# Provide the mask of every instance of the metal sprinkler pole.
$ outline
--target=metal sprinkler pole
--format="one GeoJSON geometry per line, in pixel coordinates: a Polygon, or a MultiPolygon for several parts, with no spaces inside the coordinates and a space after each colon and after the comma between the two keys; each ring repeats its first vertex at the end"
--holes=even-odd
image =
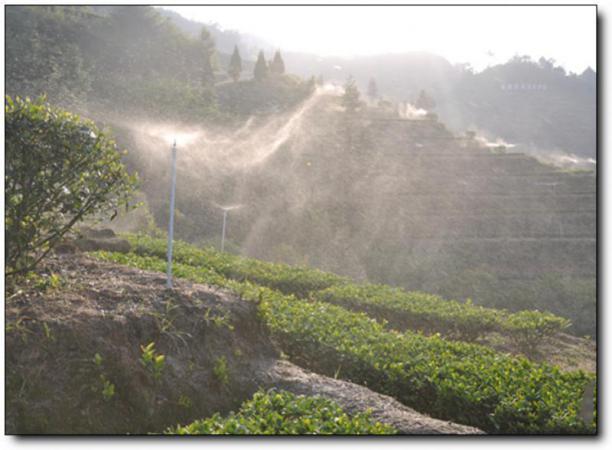
{"type": "Polygon", "coordinates": [[[223,217],[222,235],[221,248],[221,252],[225,251],[224,250],[225,233],[226,227],[226,220],[228,211],[229,210],[225,209],[222,211],[224,212],[223,217]]]}
{"type": "Polygon", "coordinates": [[[172,267],[173,245],[173,229],[175,197],[176,175],[176,158],[177,154],[176,143],[175,139],[172,149],[172,167],[171,184],[170,209],[168,231],[167,258],[167,279],[166,288],[172,288],[172,267]]]}

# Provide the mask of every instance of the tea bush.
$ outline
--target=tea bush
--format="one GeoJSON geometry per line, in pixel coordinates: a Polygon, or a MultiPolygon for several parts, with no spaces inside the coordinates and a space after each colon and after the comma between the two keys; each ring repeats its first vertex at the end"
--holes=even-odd
{"type": "Polygon", "coordinates": [[[327,435],[345,435],[396,434],[396,430],[392,427],[372,420],[369,413],[360,413],[350,416],[343,411],[334,401],[317,396],[295,395],[289,392],[272,389],[268,391],[260,390],[248,401],[243,404],[237,413],[232,412],[225,418],[218,413],[209,418],[197,421],[185,426],[180,426],[167,430],[166,434],[245,434],[268,435],[304,435],[308,434],[327,435]]]}
{"type": "Polygon", "coordinates": [[[24,273],[32,269],[77,222],[95,213],[108,213],[126,205],[136,184],[136,177],[128,174],[120,159],[115,143],[93,123],[47,103],[44,96],[33,100],[17,98],[13,99],[7,95],[5,105],[5,225],[7,274],[24,273]]]}
{"type": "MultiPolygon", "coordinates": [[[[197,282],[214,284],[229,289],[246,300],[257,302],[261,318],[282,350],[291,360],[311,370],[355,382],[396,398],[407,405],[436,417],[478,427],[490,433],[573,434],[594,433],[595,421],[586,424],[580,415],[585,386],[594,380],[594,375],[581,372],[563,372],[556,366],[533,363],[526,359],[503,354],[481,345],[449,341],[437,335],[426,337],[419,333],[388,331],[382,324],[362,313],[351,312],[339,306],[318,301],[304,301],[252,283],[229,280],[210,270],[177,263],[174,275],[197,282]]],[[[97,257],[145,269],[163,271],[166,263],[158,258],[98,252],[97,257]]]]}
{"type": "MultiPolygon", "coordinates": [[[[510,336],[522,351],[527,346],[534,348],[543,341],[539,336],[551,336],[567,327],[567,320],[549,313],[533,311],[510,313],[504,310],[483,307],[470,303],[464,303],[421,292],[407,292],[402,289],[385,285],[352,283],[349,279],[306,267],[294,267],[283,264],[277,264],[220,252],[212,249],[201,249],[177,240],[174,252],[175,261],[204,270],[209,270],[230,279],[250,282],[276,289],[286,294],[293,294],[300,298],[309,297],[336,304],[353,310],[365,312],[377,319],[387,321],[391,327],[401,330],[409,329],[441,334],[453,339],[474,341],[493,330],[510,336]]],[[[134,253],[141,255],[164,258],[167,244],[165,240],[153,238],[145,235],[129,235],[134,253]]]]}
{"type": "MultiPolygon", "coordinates": [[[[336,284],[346,283],[351,281],[345,278],[308,267],[298,267],[262,261],[255,259],[242,257],[217,251],[211,248],[200,249],[181,241],[175,241],[173,256],[176,261],[185,264],[210,269],[225,277],[240,281],[248,281],[270,287],[285,293],[294,294],[302,297],[308,295],[310,291],[320,290],[336,284]]],[[[166,257],[166,240],[153,238],[145,235],[127,235],[134,252],[143,256],[166,257]]]]}

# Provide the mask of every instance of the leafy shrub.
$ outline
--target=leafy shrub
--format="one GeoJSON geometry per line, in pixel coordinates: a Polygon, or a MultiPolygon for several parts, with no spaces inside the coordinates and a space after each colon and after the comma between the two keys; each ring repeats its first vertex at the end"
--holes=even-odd
{"type": "Polygon", "coordinates": [[[5,112],[6,139],[5,202],[6,263],[9,268],[8,274],[28,271],[36,265],[72,226],[84,218],[98,212],[106,213],[126,204],[136,184],[136,176],[130,176],[121,162],[115,143],[91,122],[58,108],[51,107],[42,96],[34,100],[6,97],[5,112]]]}
{"type": "Polygon", "coordinates": [[[149,343],[149,344],[145,346],[141,345],[141,357],[140,362],[142,366],[150,372],[153,376],[155,380],[159,380],[161,377],[163,369],[165,365],[165,355],[157,354],[154,341],[149,343]]]}
{"type": "MultiPolygon", "coordinates": [[[[303,297],[307,296],[311,291],[321,290],[334,285],[348,282],[349,280],[340,276],[307,267],[297,267],[251,259],[217,251],[211,248],[200,249],[181,241],[176,241],[173,252],[175,260],[181,263],[214,271],[224,277],[240,281],[248,281],[277,289],[282,292],[303,297]]],[[[135,253],[145,256],[154,256],[160,258],[166,258],[166,239],[158,239],[143,235],[128,235],[127,237],[135,253]]]]}
{"type": "Polygon", "coordinates": [[[224,356],[221,357],[216,359],[215,364],[213,368],[213,373],[216,379],[223,385],[229,385],[229,371],[228,367],[227,360],[224,356]]]}
{"type": "Polygon", "coordinates": [[[504,316],[502,311],[444,299],[438,296],[420,292],[406,292],[401,289],[383,285],[367,284],[360,285],[352,284],[336,286],[314,293],[313,297],[319,300],[340,305],[350,309],[366,312],[372,317],[389,322],[392,327],[401,330],[410,329],[423,331],[429,333],[438,332],[451,338],[469,341],[473,341],[487,333],[499,328],[504,316]]]}
{"type": "Polygon", "coordinates": [[[447,341],[438,336],[426,337],[416,333],[387,331],[378,323],[364,314],[351,313],[338,306],[318,302],[306,303],[259,287],[259,291],[243,291],[241,295],[251,299],[263,298],[259,307],[264,320],[284,352],[295,362],[312,370],[333,376],[341,366],[341,377],[394,397],[405,404],[436,417],[476,426],[490,433],[593,433],[595,424],[582,421],[580,410],[585,387],[594,377],[580,371],[563,373],[558,367],[545,364],[535,364],[524,358],[507,356],[480,345],[447,341]]]}
{"type": "Polygon", "coordinates": [[[387,321],[392,327],[401,331],[406,329],[419,330],[430,333],[437,332],[450,338],[467,341],[473,341],[492,331],[497,331],[510,337],[520,351],[529,356],[533,355],[539,345],[548,338],[568,327],[571,323],[566,319],[547,312],[531,311],[520,311],[512,314],[504,310],[482,307],[469,302],[463,303],[420,292],[406,292],[401,289],[383,285],[365,284],[361,285],[348,284],[334,286],[311,294],[318,300],[336,304],[353,310],[362,311],[377,319],[387,321]]]}
{"type": "Polygon", "coordinates": [[[116,392],[115,385],[109,380],[107,376],[103,371],[103,360],[102,356],[98,352],[94,356],[93,360],[92,360],[98,373],[98,378],[91,387],[92,392],[96,393],[100,393],[104,401],[108,402],[115,396],[116,392]]]}
{"type": "Polygon", "coordinates": [[[491,308],[506,308],[511,311],[528,310],[546,311],[571,319],[571,324],[566,331],[579,336],[587,334],[593,336],[596,331],[596,277],[592,276],[585,276],[555,273],[542,274],[529,279],[505,279],[493,274],[485,267],[462,270],[441,278],[437,290],[439,295],[460,298],[472,297],[480,305],[491,308]]]}
{"type": "MultiPolygon", "coordinates": [[[[319,300],[336,304],[353,310],[365,312],[374,318],[388,322],[391,327],[401,330],[409,329],[440,333],[450,338],[468,341],[474,341],[489,332],[495,331],[516,336],[521,333],[548,334],[552,323],[564,323],[565,319],[544,312],[516,313],[475,305],[468,301],[464,303],[421,292],[410,292],[384,285],[370,284],[353,284],[346,278],[307,267],[296,267],[257,260],[219,252],[209,248],[201,249],[180,241],[175,245],[175,259],[181,263],[216,273],[224,277],[239,281],[248,281],[300,297],[312,297],[319,300]],[[505,326],[511,317],[511,325],[505,326]]],[[[165,258],[167,241],[143,235],[129,235],[129,239],[136,254],[165,258]]],[[[180,270],[189,270],[184,265],[180,270]]],[[[558,327],[557,332],[564,328],[558,327]]]]}
{"type": "Polygon", "coordinates": [[[237,413],[231,412],[227,418],[221,417],[218,413],[207,419],[196,421],[188,425],[167,430],[166,434],[251,434],[274,435],[331,434],[359,435],[368,434],[395,434],[396,430],[392,427],[372,420],[369,413],[361,413],[351,416],[347,415],[335,402],[318,396],[310,397],[301,395],[297,396],[289,392],[272,389],[266,392],[261,390],[254,395],[252,399],[244,403],[237,413]]]}
{"type": "Polygon", "coordinates": [[[570,321],[552,314],[535,311],[522,311],[510,315],[502,325],[507,334],[511,337],[517,348],[529,356],[536,354],[539,345],[549,339],[557,333],[570,326],[570,321]]]}
{"type": "Polygon", "coordinates": [[[312,85],[302,81],[297,77],[290,75],[278,75],[268,77],[262,80],[245,80],[234,83],[221,84],[217,88],[219,107],[224,112],[228,112],[234,115],[240,115],[244,116],[256,113],[284,110],[294,106],[308,97],[312,92],[312,85]]]}

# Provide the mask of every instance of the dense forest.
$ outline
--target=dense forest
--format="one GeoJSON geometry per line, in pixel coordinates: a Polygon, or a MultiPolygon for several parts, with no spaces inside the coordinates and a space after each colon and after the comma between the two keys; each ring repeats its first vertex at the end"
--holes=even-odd
{"type": "MultiPolygon", "coordinates": [[[[50,101],[96,119],[111,120],[114,113],[120,111],[122,116],[137,115],[158,116],[166,120],[182,119],[194,122],[200,120],[221,121],[231,117],[233,86],[215,88],[215,84],[230,78],[225,67],[221,67],[212,35],[202,25],[197,38],[186,35],[153,8],[124,6],[110,7],[101,6],[75,7],[36,7],[20,6],[7,9],[6,93],[10,95],[33,96],[45,93],[50,101]],[[218,104],[217,95],[229,98],[228,103],[218,104]]],[[[292,94],[301,99],[307,90],[305,85],[300,92],[298,80],[293,80],[290,91],[278,95],[284,99],[292,94]]],[[[247,94],[245,109],[250,104],[259,103],[257,98],[249,103],[247,94]]],[[[246,89],[248,94],[258,95],[259,91],[246,89]]]]}

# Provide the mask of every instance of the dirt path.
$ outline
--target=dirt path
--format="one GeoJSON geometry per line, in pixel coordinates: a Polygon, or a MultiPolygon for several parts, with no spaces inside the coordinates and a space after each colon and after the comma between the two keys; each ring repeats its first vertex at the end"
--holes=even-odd
{"type": "Polygon", "coordinates": [[[348,413],[364,412],[370,410],[375,420],[392,425],[402,434],[482,434],[483,432],[476,428],[436,419],[422,414],[400,403],[391,397],[374,392],[363,386],[341,380],[335,379],[307,371],[287,361],[277,360],[258,374],[262,386],[282,388],[297,394],[308,395],[319,395],[327,397],[335,401],[348,413]]]}

